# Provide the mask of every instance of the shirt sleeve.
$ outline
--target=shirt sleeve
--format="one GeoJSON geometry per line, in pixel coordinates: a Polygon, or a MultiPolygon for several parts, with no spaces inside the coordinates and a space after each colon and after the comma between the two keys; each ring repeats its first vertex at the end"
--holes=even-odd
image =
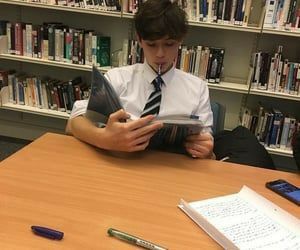
{"type": "Polygon", "coordinates": [[[199,99],[200,100],[199,102],[198,109],[196,113],[198,114],[200,120],[203,121],[204,129],[205,132],[209,132],[212,133],[213,119],[213,114],[211,108],[210,102],[209,93],[208,87],[205,81],[201,80],[201,95],[199,99]]]}
{"type": "Polygon", "coordinates": [[[69,120],[70,119],[71,119],[84,114],[86,111],[88,103],[88,100],[79,100],[74,103],[70,116],[69,120]]]}

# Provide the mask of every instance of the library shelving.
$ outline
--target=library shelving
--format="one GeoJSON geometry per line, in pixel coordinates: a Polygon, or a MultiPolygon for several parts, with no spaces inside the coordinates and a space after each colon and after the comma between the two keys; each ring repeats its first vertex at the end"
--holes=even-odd
{"type": "Polygon", "coordinates": [[[0,0],[0,3],[13,5],[17,5],[26,7],[37,8],[53,10],[65,11],[88,14],[106,16],[104,15],[111,16],[120,17],[122,12],[118,11],[111,11],[99,10],[76,7],[49,4],[37,2],[28,1],[14,0],[0,0]]]}
{"type": "MultiPolygon", "coordinates": [[[[47,60],[36,58],[23,56],[7,54],[0,54],[0,59],[10,60],[15,61],[22,62],[31,63],[49,66],[64,68],[69,69],[73,69],[82,71],[86,71],[91,72],[92,70],[92,66],[88,65],[84,65],[74,64],[64,62],[47,60]]],[[[104,73],[110,69],[112,68],[110,66],[106,66],[104,67],[98,67],[100,71],[104,73]]]]}

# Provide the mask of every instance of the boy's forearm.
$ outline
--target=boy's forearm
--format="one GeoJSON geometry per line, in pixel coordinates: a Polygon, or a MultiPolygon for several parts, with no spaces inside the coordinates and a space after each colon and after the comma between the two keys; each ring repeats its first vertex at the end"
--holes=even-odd
{"type": "Polygon", "coordinates": [[[100,142],[102,142],[101,137],[102,133],[101,128],[96,127],[94,124],[84,117],[83,116],[79,116],[69,120],[66,127],[66,133],[74,136],[79,139],[88,143],[95,146],[100,147],[100,142]]]}

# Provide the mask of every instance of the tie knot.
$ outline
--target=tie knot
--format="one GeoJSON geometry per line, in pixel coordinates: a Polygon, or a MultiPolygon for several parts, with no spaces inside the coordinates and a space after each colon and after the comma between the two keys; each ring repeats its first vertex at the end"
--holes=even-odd
{"type": "Polygon", "coordinates": [[[162,80],[161,76],[157,76],[152,82],[152,83],[154,86],[156,91],[160,91],[161,90],[161,86],[163,83],[163,78],[162,80]]]}

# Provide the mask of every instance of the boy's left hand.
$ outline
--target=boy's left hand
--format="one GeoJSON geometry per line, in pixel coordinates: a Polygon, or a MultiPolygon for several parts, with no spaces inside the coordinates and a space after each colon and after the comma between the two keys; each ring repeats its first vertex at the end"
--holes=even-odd
{"type": "Polygon", "coordinates": [[[204,132],[206,133],[200,133],[196,135],[191,135],[187,137],[184,145],[186,149],[186,150],[192,157],[196,158],[205,159],[209,159],[213,157],[213,151],[214,141],[212,135],[208,132],[204,132]]]}

